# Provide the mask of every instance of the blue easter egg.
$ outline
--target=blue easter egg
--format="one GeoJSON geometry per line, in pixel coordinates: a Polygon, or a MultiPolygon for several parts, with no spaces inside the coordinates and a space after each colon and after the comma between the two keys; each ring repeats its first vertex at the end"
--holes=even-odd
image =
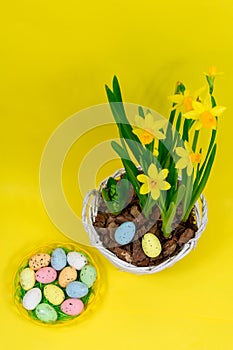
{"type": "Polygon", "coordinates": [[[72,281],[74,282],[71,282],[67,285],[66,290],[67,295],[71,298],[81,298],[88,294],[88,289],[87,285],[81,282],[77,281],[72,281]]]}
{"type": "Polygon", "coordinates": [[[66,265],[67,263],[67,259],[65,251],[61,248],[56,248],[53,252],[51,258],[51,265],[55,270],[59,271],[63,269],[66,265]]]}
{"type": "Polygon", "coordinates": [[[125,245],[131,242],[135,235],[136,229],[136,227],[134,223],[129,221],[122,224],[116,229],[115,234],[115,238],[116,242],[120,245],[125,245]]]}

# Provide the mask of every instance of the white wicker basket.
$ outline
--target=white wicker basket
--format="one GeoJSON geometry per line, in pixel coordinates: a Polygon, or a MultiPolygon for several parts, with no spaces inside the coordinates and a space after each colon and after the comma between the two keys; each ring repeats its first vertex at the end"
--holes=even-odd
{"type": "MultiPolygon", "coordinates": [[[[186,256],[196,245],[198,240],[205,229],[208,221],[208,208],[206,199],[202,194],[200,197],[200,201],[195,203],[194,209],[196,218],[196,221],[198,229],[194,237],[184,244],[182,248],[177,255],[170,257],[165,261],[156,266],[138,267],[120,259],[113,253],[104,247],[97,233],[93,224],[97,215],[98,211],[98,203],[100,196],[102,188],[106,186],[108,178],[101,182],[98,190],[92,190],[88,192],[84,199],[83,204],[82,219],[85,230],[88,232],[91,244],[99,250],[110,262],[121,270],[137,274],[152,274],[163,270],[166,268],[171,266],[186,256]]],[[[123,168],[120,169],[111,176],[114,178],[118,178],[125,172],[123,168]]]]}

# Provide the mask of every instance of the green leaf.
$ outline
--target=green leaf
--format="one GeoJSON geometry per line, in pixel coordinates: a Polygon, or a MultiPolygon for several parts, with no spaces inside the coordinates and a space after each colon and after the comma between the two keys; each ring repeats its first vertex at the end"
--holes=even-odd
{"type": "Polygon", "coordinates": [[[141,116],[144,120],[145,116],[145,115],[142,107],[140,105],[138,108],[138,112],[139,116],[141,116]]]}
{"type": "Polygon", "coordinates": [[[176,194],[175,193],[175,198],[173,200],[175,204],[176,207],[178,207],[178,206],[182,200],[185,194],[186,188],[187,187],[183,184],[181,184],[178,188],[176,194]]]}
{"type": "Polygon", "coordinates": [[[110,200],[107,189],[105,188],[103,188],[102,191],[102,196],[105,201],[109,201],[110,200]]]}
{"type": "Polygon", "coordinates": [[[174,202],[171,202],[165,218],[163,218],[163,225],[162,230],[165,238],[169,236],[172,230],[171,226],[175,216],[176,212],[176,207],[174,202]]]}
{"type": "Polygon", "coordinates": [[[215,144],[210,155],[208,162],[206,166],[206,168],[198,187],[195,194],[194,195],[198,196],[202,193],[204,189],[210,174],[213,163],[215,158],[217,147],[217,145],[215,144]]]}
{"type": "Polygon", "coordinates": [[[207,182],[210,175],[211,170],[216,154],[217,145],[215,144],[212,150],[204,173],[198,185],[193,193],[192,199],[189,207],[186,214],[185,215],[185,220],[187,220],[188,216],[192,209],[194,205],[200,196],[203,191],[205,187],[207,182]]]}
{"type": "Polygon", "coordinates": [[[216,102],[214,97],[215,96],[211,95],[211,99],[212,107],[213,109],[216,105],[216,102]]]}
{"type": "Polygon", "coordinates": [[[193,140],[192,147],[193,152],[197,151],[196,150],[197,143],[199,135],[199,130],[195,130],[194,136],[193,140]]]}
{"type": "Polygon", "coordinates": [[[125,159],[129,159],[129,156],[126,150],[124,150],[124,148],[119,145],[116,141],[112,141],[111,144],[112,147],[114,151],[118,154],[121,159],[123,158],[125,159]]]}
{"type": "Polygon", "coordinates": [[[200,168],[200,176],[201,176],[208,160],[208,158],[209,156],[215,141],[216,137],[216,130],[213,129],[212,132],[210,143],[208,149],[205,160],[203,163],[203,164],[200,168]]]}
{"type": "Polygon", "coordinates": [[[185,119],[183,127],[183,133],[182,137],[183,141],[187,141],[188,143],[189,139],[189,131],[191,127],[192,123],[192,120],[190,119],[185,119]]]}
{"type": "Polygon", "coordinates": [[[154,139],[151,143],[146,145],[147,150],[150,152],[151,152],[151,163],[152,163],[154,155],[153,156],[154,146],[154,139]]]}
{"type": "Polygon", "coordinates": [[[191,176],[188,176],[186,172],[186,169],[184,169],[182,173],[182,183],[184,183],[186,187],[185,196],[184,195],[183,206],[183,213],[184,215],[187,211],[187,209],[190,204],[193,192],[193,172],[191,176]],[[185,179],[185,181],[183,181],[183,176],[185,179]],[[186,173],[186,177],[185,175],[186,173]]]}
{"type": "Polygon", "coordinates": [[[114,76],[113,79],[113,91],[115,98],[117,102],[122,102],[122,98],[120,86],[118,80],[116,76],[114,76]]]}

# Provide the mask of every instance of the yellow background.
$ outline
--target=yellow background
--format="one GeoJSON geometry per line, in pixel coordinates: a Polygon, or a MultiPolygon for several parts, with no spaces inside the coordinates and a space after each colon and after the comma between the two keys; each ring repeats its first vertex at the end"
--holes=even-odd
{"type": "Polygon", "coordinates": [[[232,186],[232,88],[233,84],[232,67],[233,55],[232,38],[233,9],[231,0],[161,1],[117,0],[81,2],[77,0],[60,1],[30,0],[13,1],[9,0],[1,8],[0,72],[1,148],[1,223],[0,306],[1,344],[5,344],[6,349],[79,349],[151,349],[232,349],[233,343],[232,218],[233,191],[232,186]],[[39,185],[39,165],[43,149],[50,135],[59,124],[75,112],[95,104],[106,102],[104,84],[111,81],[113,74],[117,74],[120,79],[126,101],[146,105],[166,115],[169,107],[167,96],[172,93],[177,80],[185,81],[193,90],[203,85],[202,73],[213,63],[225,74],[217,80],[216,94],[218,102],[228,107],[220,122],[217,159],[211,179],[205,192],[209,203],[209,224],[195,251],[173,267],[153,276],[136,276],[119,272],[102,257],[97,254],[102,265],[104,290],[102,300],[86,321],[56,329],[34,325],[18,313],[12,301],[12,279],[18,265],[26,253],[37,246],[56,240],[69,241],[51,224],[41,201],[39,185]]]}

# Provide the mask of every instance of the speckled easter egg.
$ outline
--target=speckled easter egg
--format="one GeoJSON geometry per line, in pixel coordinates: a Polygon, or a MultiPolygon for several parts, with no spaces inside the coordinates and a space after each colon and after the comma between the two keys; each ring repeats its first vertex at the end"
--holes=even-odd
{"type": "Polygon", "coordinates": [[[116,242],[120,245],[125,245],[131,242],[135,235],[136,229],[135,225],[134,223],[129,221],[122,224],[116,229],[115,234],[115,238],[116,242]]]}
{"type": "Polygon", "coordinates": [[[62,289],[57,286],[52,284],[49,284],[44,287],[44,295],[47,300],[52,304],[55,305],[59,305],[64,301],[65,297],[65,295],[62,289]]]}
{"type": "Polygon", "coordinates": [[[82,269],[80,273],[80,278],[81,282],[82,282],[87,285],[88,288],[92,287],[96,279],[97,273],[95,267],[92,265],[85,265],[82,269]]]}
{"type": "Polygon", "coordinates": [[[51,265],[55,270],[59,271],[63,269],[66,266],[67,260],[65,251],[61,248],[56,248],[53,252],[51,258],[51,265]]]}
{"type": "Polygon", "coordinates": [[[38,282],[46,284],[46,283],[50,283],[56,280],[57,276],[57,274],[56,270],[51,267],[44,267],[40,269],[36,272],[36,279],[38,282]]]}
{"type": "Polygon", "coordinates": [[[75,316],[80,315],[84,308],[84,306],[83,302],[79,299],[74,299],[70,298],[72,299],[67,299],[62,303],[61,308],[62,312],[66,314],[71,316],[75,316]]]}
{"type": "Polygon", "coordinates": [[[147,256],[152,258],[156,257],[160,254],[162,249],[161,244],[159,240],[154,234],[150,233],[147,233],[143,236],[142,241],[142,248],[144,252],[147,256]]]}
{"type": "Polygon", "coordinates": [[[49,254],[43,253],[39,253],[34,255],[29,259],[29,267],[34,270],[36,271],[43,267],[47,267],[50,263],[51,258],[49,254]]]}
{"type": "Polygon", "coordinates": [[[88,289],[87,285],[83,283],[78,281],[74,281],[74,282],[69,283],[66,288],[66,292],[69,297],[74,298],[81,298],[88,294],[88,289]]]}
{"type": "Polygon", "coordinates": [[[35,281],[35,271],[30,268],[26,268],[22,270],[20,274],[20,283],[23,289],[27,291],[28,290],[34,287],[35,281]]]}
{"type": "Polygon", "coordinates": [[[69,265],[77,270],[81,270],[87,263],[87,259],[84,255],[79,252],[69,252],[67,255],[67,261],[69,265]]]}
{"type": "Polygon", "coordinates": [[[40,320],[43,322],[47,323],[54,322],[57,320],[57,313],[55,309],[50,305],[46,303],[42,303],[38,305],[35,311],[38,318],[40,320]]]}
{"type": "Polygon", "coordinates": [[[23,307],[27,310],[34,310],[41,301],[42,297],[42,293],[40,289],[38,288],[32,288],[34,289],[30,289],[24,296],[22,301],[23,307]]]}
{"type": "Polygon", "coordinates": [[[60,272],[58,280],[59,285],[64,288],[71,282],[76,280],[77,278],[77,271],[73,267],[67,266],[69,267],[66,267],[60,272]]]}

